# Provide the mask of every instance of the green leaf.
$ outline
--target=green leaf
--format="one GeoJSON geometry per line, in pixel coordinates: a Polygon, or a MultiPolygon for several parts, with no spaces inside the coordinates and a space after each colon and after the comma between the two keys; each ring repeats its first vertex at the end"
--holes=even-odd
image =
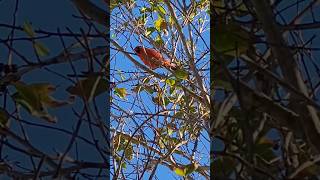
{"type": "Polygon", "coordinates": [[[50,94],[55,91],[55,87],[52,85],[48,83],[39,83],[29,84],[29,85],[22,82],[15,82],[14,85],[17,91],[13,96],[12,96],[15,101],[22,106],[32,115],[43,119],[49,122],[53,123],[57,121],[55,117],[50,115],[47,110],[48,107],[54,108],[55,107],[59,107],[64,105],[69,104],[69,102],[63,101],[58,101],[51,97],[50,94]]]}
{"type": "Polygon", "coordinates": [[[122,168],[125,169],[127,168],[127,164],[124,162],[122,162],[121,165],[122,168]]]}
{"type": "Polygon", "coordinates": [[[101,76],[91,75],[84,79],[83,79],[78,82],[73,86],[70,86],[66,89],[70,94],[85,98],[85,99],[89,101],[93,99],[89,99],[91,95],[92,97],[93,98],[103,93],[108,91],[108,89],[109,85],[107,80],[102,78],[101,76]]]}
{"type": "Polygon", "coordinates": [[[186,176],[192,173],[197,170],[198,166],[200,166],[196,163],[193,163],[186,165],[185,170],[184,168],[186,176]]]}
{"type": "Polygon", "coordinates": [[[171,86],[169,92],[171,96],[175,91],[176,89],[176,86],[171,86]]]}
{"type": "MultiPolygon", "coordinates": [[[[34,47],[36,51],[39,56],[45,56],[49,55],[49,51],[50,52],[48,48],[43,44],[38,42],[35,42],[34,45],[34,47]]],[[[35,33],[33,29],[31,24],[29,22],[25,22],[23,25],[23,29],[27,34],[29,37],[34,38],[36,34],[35,33]]]]}
{"type": "Polygon", "coordinates": [[[157,36],[156,40],[155,38],[155,43],[159,46],[163,45],[164,43],[161,37],[159,36],[157,36]]]}
{"type": "Polygon", "coordinates": [[[168,79],[164,82],[167,82],[165,83],[171,86],[174,86],[175,84],[175,80],[173,79],[168,79]]]}
{"type": "Polygon", "coordinates": [[[173,133],[174,132],[173,129],[172,129],[168,127],[167,130],[169,136],[171,136],[173,133]]]}
{"type": "Polygon", "coordinates": [[[143,24],[144,26],[147,22],[147,16],[144,14],[142,15],[137,18],[139,23],[143,24]]]}
{"type": "Polygon", "coordinates": [[[148,27],[146,30],[145,36],[146,35],[147,36],[151,35],[155,30],[156,32],[156,28],[154,27],[148,27]]]}
{"type": "Polygon", "coordinates": [[[181,118],[183,117],[184,113],[185,112],[179,111],[175,113],[174,116],[174,117],[181,118]]]}
{"type": "Polygon", "coordinates": [[[23,25],[23,29],[27,34],[28,36],[32,38],[35,37],[35,33],[33,29],[31,24],[29,22],[25,22],[23,25]]]}
{"type": "Polygon", "coordinates": [[[264,136],[263,136],[256,145],[255,143],[254,149],[255,153],[259,154],[264,160],[269,161],[277,157],[276,156],[274,153],[273,148],[275,144],[273,141],[264,136]]]}
{"type": "Polygon", "coordinates": [[[169,17],[169,24],[172,25],[174,24],[174,20],[170,15],[169,17]]]}
{"type": "Polygon", "coordinates": [[[156,92],[153,86],[147,85],[145,87],[144,85],[144,90],[145,90],[150,94],[154,94],[152,93],[156,92]]]}
{"type": "Polygon", "coordinates": [[[191,21],[193,21],[195,16],[196,16],[196,13],[194,12],[192,12],[189,17],[189,21],[193,22],[191,21]]]}
{"type": "Polygon", "coordinates": [[[43,57],[44,56],[48,56],[50,51],[49,50],[45,45],[39,42],[35,42],[34,46],[38,55],[43,57]]]}
{"type": "Polygon", "coordinates": [[[125,99],[127,94],[127,92],[125,88],[115,88],[115,94],[122,99],[125,99]]]}
{"type": "Polygon", "coordinates": [[[142,7],[140,10],[140,12],[141,14],[149,12],[152,12],[152,9],[148,7],[142,7]]]}
{"type": "Polygon", "coordinates": [[[125,158],[129,160],[132,160],[134,156],[133,147],[131,142],[128,146],[127,146],[127,142],[126,144],[124,144],[128,147],[126,148],[124,152],[125,154],[125,158]]]}
{"type": "Polygon", "coordinates": [[[210,9],[209,7],[206,11],[207,14],[210,15],[210,9]]]}
{"type": "Polygon", "coordinates": [[[163,105],[166,106],[170,103],[170,102],[169,98],[165,97],[163,99],[163,105]]]}
{"type": "Polygon", "coordinates": [[[175,71],[175,75],[178,79],[185,80],[188,78],[188,74],[190,74],[188,72],[182,69],[177,69],[179,70],[175,71]]]}
{"type": "Polygon", "coordinates": [[[156,9],[160,14],[164,16],[166,14],[166,10],[161,6],[160,5],[156,7],[156,9]]]}
{"type": "Polygon", "coordinates": [[[140,9],[140,13],[142,13],[146,12],[147,8],[145,6],[140,9]]]}

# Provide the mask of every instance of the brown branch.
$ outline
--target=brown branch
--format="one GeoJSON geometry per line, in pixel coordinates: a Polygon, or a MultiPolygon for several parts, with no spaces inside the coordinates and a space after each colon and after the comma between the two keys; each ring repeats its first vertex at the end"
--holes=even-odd
{"type": "MultiPolygon", "coordinates": [[[[255,11],[265,33],[267,40],[276,59],[278,60],[284,79],[294,87],[300,91],[306,96],[308,96],[308,91],[298,67],[297,63],[291,51],[287,47],[282,35],[280,29],[275,21],[271,6],[268,0],[253,0],[252,2],[255,8],[255,11]],[[271,44],[278,44],[282,46],[275,46],[271,44]]],[[[320,152],[320,121],[317,112],[313,106],[308,105],[296,104],[302,99],[291,95],[290,98],[291,105],[294,111],[300,114],[300,124],[303,125],[304,132],[307,134],[308,139],[313,146],[316,151],[320,152]]]]}

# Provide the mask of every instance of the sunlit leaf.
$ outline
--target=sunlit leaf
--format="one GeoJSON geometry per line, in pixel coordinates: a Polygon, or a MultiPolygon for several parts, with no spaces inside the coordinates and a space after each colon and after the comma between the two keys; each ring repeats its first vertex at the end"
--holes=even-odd
{"type": "Polygon", "coordinates": [[[147,11],[147,8],[145,7],[143,7],[140,9],[140,13],[143,13],[147,11]]]}
{"type": "Polygon", "coordinates": [[[115,94],[122,99],[125,99],[127,94],[126,88],[115,88],[115,94]]]}
{"type": "Polygon", "coordinates": [[[164,82],[167,82],[165,83],[171,86],[174,86],[175,84],[175,80],[173,79],[168,79],[164,82]]]}
{"type": "Polygon", "coordinates": [[[158,37],[155,39],[156,44],[159,45],[159,46],[164,44],[164,43],[161,37],[160,36],[156,36],[158,37]]]}
{"type": "Polygon", "coordinates": [[[177,86],[170,86],[169,92],[171,96],[172,95],[175,93],[176,87],[177,86]]]}
{"type": "Polygon", "coordinates": [[[127,168],[127,164],[124,162],[122,162],[121,165],[122,168],[125,169],[127,168]]]}
{"type": "Polygon", "coordinates": [[[155,30],[156,32],[156,28],[154,27],[148,27],[146,30],[145,36],[146,35],[147,36],[151,35],[155,30]]]}
{"type": "Polygon", "coordinates": [[[184,170],[185,169],[179,168],[175,168],[174,171],[177,175],[185,177],[183,176],[186,176],[186,174],[184,170]]]}
{"type": "Polygon", "coordinates": [[[160,17],[154,22],[154,28],[155,26],[156,30],[160,31],[159,32],[165,29],[166,29],[167,25],[164,19],[160,17]]]}
{"type": "Polygon", "coordinates": [[[163,97],[163,105],[166,106],[170,103],[170,99],[169,101],[168,97],[163,97]]]}
{"type": "Polygon", "coordinates": [[[182,69],[179,69],[175,71],[175,75],[178,79],[185,80],[188,78],[188,74],[190,74],[188,72],[182,69]]]}
{"type": "Polygon", "coordinates": [[[170,15],[169,18],[169,24],[172,25],[174,24],[174,21],[172,17],[170,15]]]}
{"type": "Polygon", "coordinates": [[[170,137],[173,133],[173,130],[169,128],[168,129],[168,134],[170,137]]]}
{"type": "Polygon", "coordinates": [[[192,173],[197,170],[197,169],[199,165],[196,163],[193,163],[186,165],[185,170],[185,174],[188,175],[192,173]]]}
{"type": "Polygon", "coordinates": [[[128,145],[126,144],[128,143],[125,144],[127,148],[124,150],[125,156],[126,159],[131,160],[132,160],[134,156],[133,147],[131,143],[128,145]]]}
{"type": "Polygon", "coordinates": [[[166,14],[166,10],[161,6],[160,5],[156,7],[156,9],[161,15],[165,15],[166,14]]]}
{"type": "Polygon", "coordinates": [[[139,24],[144,25],[147,23],[147,16],[144,14],[140,16],[137,18],[139,24]]]}

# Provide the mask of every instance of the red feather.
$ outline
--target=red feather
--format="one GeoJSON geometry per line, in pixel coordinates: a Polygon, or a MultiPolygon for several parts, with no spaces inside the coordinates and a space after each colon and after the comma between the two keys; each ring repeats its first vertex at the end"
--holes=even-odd
{"type": "Polygon", "coordinates": [[[176,69],[176,65],[167,60],[164,59],[160,52],[156,51],[156,50],[148,48],[145,48],[141,46],[137,46],[134,50],[142,61],[143,61],[144,64],[154,70],[160,67],[166,67],[171,69],[174,70],[176,69]]]}

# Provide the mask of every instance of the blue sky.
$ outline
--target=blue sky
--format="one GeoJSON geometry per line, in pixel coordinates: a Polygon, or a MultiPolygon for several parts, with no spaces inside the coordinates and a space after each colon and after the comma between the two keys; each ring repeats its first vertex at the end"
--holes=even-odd
{"type": "MultiPolygon", "coordinates": [[[[123,53],[112,50],[111,53],[111,80],[120,81],[120,83],[117,83],[117,87],[126,88],[129,94],[127,100],[119,101],[115,101],[124,109],[130,109],[134,112],[140,112],[139,108],[132,108],[131,103],[135,101],[135,94],[131,90],[134,86],[138,84],[137,78],[145,77],[148,74],[138,73],[143,71],[135,66],[123,53]],[[122,70],[125,82],[121,84],[121,78],[119,74],[122,70]],[[126,80],[132,78],[129,84],[126,80]]],[[[111,19],[111,37],[115,40],[128,52],[133,53],[133,48],[141,44],[138,36],[130,31],[125,33],[114,35],[116,29],[120,29],[112,26],[112,24],[115,24],[115,19],[111,19]],[[129,41],[126,40],[129,36],[129,41]]],[[[201,141],[197,149],[203,153],[198,155],[201,159],[202,165],[209,165],[209,144],[207,132],[202,132],[204,137],[200,137],[201,141]]],[[[177,179],[181,178],[165,166],[159,165],[155,176],[160,179],[177,179]]],[[[137,126],[145,120],[144,116],[133,120],[129,118],[125,120],[126,124],[124,128],[127,133],[132,133],[137,126]]],[[[156,112],[158,108],[155,106],[147,92],[141,92],[140,96],[142,103],[149,109],[149,113],[156,112]]],[[[152,130],[145,127],[144,131],[148,139],[152,140],[154,137],[152,130]]],[[[151,17],[149,17],[146,26],[147,27],[153,26],[154,20],[158,17],[156,13],[151,17]]],[[[210,35],[208,30],[203,36],[208,46],[210,45],[210,35]]],[[[188,61],[184,53],[177,53],[176,56],[180,57],[182,61],[186,62],[188,61]]],[[[170,75],[170,73],[164,69],[156,69],[155,71],[161,74],[170,75]]],[[[200,51],[205,48],[203,42],[198,42],[196,46],[200,51]]],[[[145,1],[137,1],[137,5],[142,6],[150,7],[145,1]]],[[[157,122],[165,122],[165,119],[160,117],[153,125],[157,126],[157,122]]],[[[112,14],[121,18],[119,11],[115,9],[112,14]]],[[[142,41],[144,46],[151,48],[155,48],[145,41],[142,41]]],[[[136,17],[141,15],[137,8],[133,10],[136,17]]],[[[111,123],[112,127],[117,127],[118,123],[111,119],[111,123]]],[[[165,40],[171,38],[170,33],[167,37],[162,34],[162,38],[165,40]]],[[[172,44],[168,41],[165,46],[170,49],[172,44]]],[[[191,163],[179,157],[175,157],[185,163],[191,163]]],[[[209,53],[204,59],[203,62],[208,62],[209,53]]],[[[198,68],[204,65],[204,63],[200,62],[197,64],[198,68]]],[[[209,81],[209,71],[207,71],[206,76],[209,81]]],[[[133,55],[136,60],[141,61],[137,56],[133,55]]],[[[158,80],[154,79],[149,82],[157,82],[158,80]]],[[[153,33],[153,38],[156,38],[157,34],[153,33]]],[[[196,52],[196,57],[200,57],[200,54],[196,52]]],[[[121,115],[118,111],[113,113],[121,115]]],[[[125,172],[130,172],[130,167],[125,172]]],[[[141,103],[136,102],[139,106],[141,103]]],[[[209,21],[208,24],[206,28],[209,26],[209,21]]],[[[132,161],[135,162],[136,158],[132,161]]],[[[124,18],[124,21],[128,19],[124,18]]]]}
{"type": "MultiPolygon", "coordinates": [[[[46,1],[34,0],[32,1],[19,1],[20,4],[16,23],[19,27],[26,21],[30,22],[35,30],[40,29],[48,31],[56,31],[58,27],[62,32],[66,32],[66,26],[78,32],[80,27],[86,29],[86,25],[79,19],[75,19],[72,15],[79,15],[71,2],[62,0],[52,1],[46,1]]],[[[58,135],[54,132],[41,128],[37,128],[33,126],[25,126],[28,132],[33,144],[44,152],[53,153],[56,151],[64,151],[69,139],[62,134],[58,135]],[[60,140],[65,138],[65,141],[60,140]]],[[[53,96],[58,99],[66,99],[69,95],[65,90],[71,83],[59,78],[55,75],[44,70],[30,72],[22,79],[29,83],[36,82],[51,82],[58,87],[57,93],[53,96]]],[[[111,79],[117,82],[121,79],[118,72],[124,71],[136,72],[141,71],[130,61],[122,54],[118,53],[115,57],[116,61],[112,61],[111,69],[113,69],[111,79]]],[[[59,118],[58,122],[55,126],[70,130],[76,124],[73,120],[75,117],[70,113],[72,108],[80,108],[80,103],[78,100],[74,105],[65,107],[60,110],[50,110],[59,118]]],[[[11,1],[1,1],[0,8],[1,14],[0,23],[6,24],[11,22],[14,8],[14,3],[11,1]]],[[[42,59],[50,58],[60,53],[62,48],[60,40],[56,37],[41,40],[50,50],[50,55],[42,59]]],[[[209,165],[209,146],[208,137],[204,131],[203,136],[198,146],[198,150],[204,152],[199,157],[202,163],[209,165]]],[[[20,41],[15,43],[15,47],[23,54],[30,58],[35,60],[30,41],[20,41]]],[[[180,178],[166,167],[159,166],[156,174],[159,179],[167,178],[171,179],[180,178]]],[[[92,153],[91,147],[81,146],[81,141],[78,146],[82,149],[83,159],[98,159],[97,153],[92,153]]],[[[136,36],[129,41],[133,44],[126,44],[123,39],[117,42],[123,45],[128,52],[133,52],[132,48],[139,44],[136,36]]],[[[143,102],[150,109],[150,113],[158,108],[152,106],[153,103],[146,93],[142,93],[143,102]]],[[[2,63],[6,63],[8,58],[7,56],[8,50],[0,43],[0,59],[2,63]]],[[[70,67],[63,65],[56,65],[49,67],[54,70],[58,70],[61,73],[65,73],[70,72],[70,67]]],[[[32,123],[47,124],[36,118],[31,117],[27,112],[23,111],[22,116],[28,118],[32,123]]],[[[106,95],[101,95],[97,100],[102,110],[108,105],[105,103],[106,95]]],[[[128,88],[129,94],[132,87],[137,82],[133,81],[129,83],[118,83],[117,86],[128,88]]],[[[7,28],[0,28],[1,39],[5,39],[9,32],[7,28]]],[[[28,160],[24,157],[17,154],[13,160],[20,161],[29,164],[28,160]]],[[[78,71],[86,70],[85,63],[78,62],[74,64],[76,65],[78,71]]],[[[17,37],[26,37],[25,32],[16,31],[17,37]]],[[[203,35],[209,46],[209,30],[203,35]]],[[[12,122],[11,127],[18,131],[19,125],[12,122]]],[[[14,63],[21,64],[22,62],[14,55],[14,63]]],[[[164,74],[170,74],[165,70],[159,69],[155,71],[164,74]]],[[[71,38],[65,38],[67,44],[75,41],[71,38]]],[[[201,49],[205,46],[201,42],[197,44],[197,48],[201,49]]],[[[81,131],[82,134],[87,134],[89,129],[83,128],[81,131]]],[[[124,102],[120,104],[124,109],[130,106],[124,102]]],[[[151,130],[147,131],[148,138],[152,139],[151,130]]],[[[135,125],[134,121],[130,121],[127,125],[129,126],[135,125]]],[[[93,1],[99,5],[105,5],[98,1],[93,1]]],[[[130,73],[124,75],[126,79],[130,77],[130,73]]],[[[97,46],[105,41],[97,41],[97,46]]],[[[185,57],[181,56],[181,61],[186,61],[185,57]]],[[[143,119],[134,120],[139,123],[143,119]]],[[[127,101],[132,101],[129,95],[127,101]]],[[[127,132],[133,132],[128,127],[127,132]]],[[[102,112],[102,116],[106,115],[106,112],[102,112]]],[[[206,74],[209,79],[209,70],[206,74]]],[[[103,31],[104,27],[98,25],[103,31]]],[[[140,61],[136,56],[132,56],[136,59],[140,61]]],[[[159,122],[164,121],[160,117],[159,122]]],[[[197,65],[204,65],[201,62],[197,65]]],[[[189,162],[182,160],[182,162],[189,163],[189,162]]],[[[12,153],[8,149],[7,153],[12,153]]],[[[151,47],[149,44],[147,47],[151,47]]]]}

